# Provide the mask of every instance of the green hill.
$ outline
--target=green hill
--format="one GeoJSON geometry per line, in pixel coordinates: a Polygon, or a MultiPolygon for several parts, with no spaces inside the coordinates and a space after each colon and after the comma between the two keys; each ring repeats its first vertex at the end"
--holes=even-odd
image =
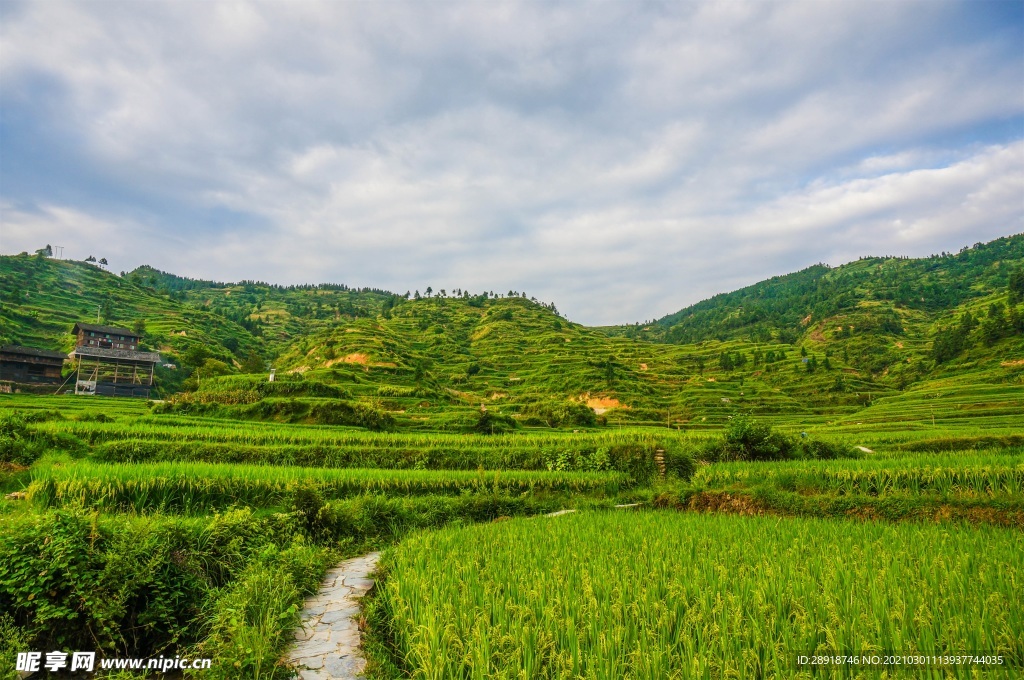
{"type": "Polygon", "coordinates": [[[252,335],[263,339],[265,348],[271,354],[292,340],[340,321],[377,315],[394,304],[399,297],[389,292],[370,288],[355,289],[342,284],[328,284],[293,286],[282,286],[252,281],[226,283],[185,278],[144,266],[125,274],[126,280],[159,295],[211,313],[240,325],[252,335]]]}
{"type": "Polygon", "coordinates": [[[757,342],[793,342],[806,335],[812,327],[834,321],[836,326],[846,321],[859,332],[872,331],[899,334],[907,322],[921,321],[1007,288],[1011,272],[1024,265],[1024,234],[962,248],[958,254],[943,253],[926,258],[866,258],[834,268],[819,264],[796,273],[775,277],[733,292],[720,294],[667,316],[646,327],[632,326],[609,328],[610,333],[655,341],[683,344],[707,340],[746,339],[757,342]]]}
{"type": "MultiPolygon", "coordinates": [[[[200,363],[212,359],[231,370],[248,354],[261,352],[261,342],[239,325],[219,315],[184,305],[169,295],[162,295],[109,272],[96,264],[23,255],[0,257],[0,342],[68,352],[75,346],[71,328],[79,321],[143,328],[143,342],[147,348],[160,351],[167,363],[200,363]]],[[[178,388],[186,371],[170,371],[160,368],[158,377],[165,393],[178,388]]]]}
{"type": "Polygon", "coordinates": [[[110,324],[146,324],[144,341],[180,367],[157,376],[163,396],[186,390],[174,409],[221,409],[215,416],[313,422],[373,423],[381,427],[463,431],[481,427],[585,427],[630,424],[700,427],[715,424],[740,411],[766,414],[795,427],[870,419],[918,420],[937,417],[981,417],[1023,410],[1024,342],[1020,303],[1024,300],[1024,236],[1015,236],[929,259],[865,259],[833,269],[819,266],[710,299],[646,327],[587,328],[563,319],[551,307],[522,297],[441,293],[414,297],[339,285],[284,287],[255,282],[227,283],[187,279],[144,267],[119,277],[93,265],[29,256],[0,257],[0,341],[68,351],[71,325],[99,318],[110,324]],[[284,385],[272,392],[251,388],[265,378],[233,379],[235,373],[262,374],[272,364],[284,385]],[[358,405],[340,415],[323,404],[341,397],[358,405]],[[920,403],[941,393],[926,414],[920,403]]]}

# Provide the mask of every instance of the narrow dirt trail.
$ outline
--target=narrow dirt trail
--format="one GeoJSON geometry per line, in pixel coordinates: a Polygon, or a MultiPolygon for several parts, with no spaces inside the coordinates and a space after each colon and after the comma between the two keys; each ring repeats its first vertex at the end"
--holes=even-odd
{"type": "Polygon", "coordinates": [[[370,577],[377,564],[379,553],[374,552],[363,556],[346,560],[327,573],[318,593],[306,601],[302,613],[302,627],[295,633],[295,641],[285,660],[297,668],[301,680],[346,680],[358,678],[365,667],[366,662],[360,649],[360,633],[358,625],[359,601],[375,584],[370,577]]]}

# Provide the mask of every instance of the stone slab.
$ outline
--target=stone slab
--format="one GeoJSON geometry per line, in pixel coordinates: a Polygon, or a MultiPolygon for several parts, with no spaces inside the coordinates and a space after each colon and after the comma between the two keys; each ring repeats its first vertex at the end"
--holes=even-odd
{"type": "Polygon", "coordinates": [[[294,643],[287,653],[287,661],[294,666],[302,680],[350,680],[360,677],[366,663],[361,651],[357,618],[360,611],[358,601],[375,585],[371,576],[380,554],[371,553],[364,556],[346,560],[327,573],[317,594],[306,600],[302,613],[302,627],[296,631],[294,643]]]}

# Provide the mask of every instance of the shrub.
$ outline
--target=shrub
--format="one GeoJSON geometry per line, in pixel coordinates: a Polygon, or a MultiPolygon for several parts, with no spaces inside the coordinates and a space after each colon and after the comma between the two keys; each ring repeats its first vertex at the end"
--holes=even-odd
{"type": "Polygon", "coordinates": [[[796,448],[794,441],[790,438],[773,430],[769,425],[756,421],[745,415],[739,415],[730,419],[720,446],[721,458],[725,460],[736,460],[757,461],[789,459],[795,456],[796,448]]]}
{"type": "Polygon", "coordinates": [[[72,435],[65,433],[42,433],[29,428],[29,423],[41,419],[24,416],[17,412],[0,416],[0,462],[7,462],[28,466],[49,450],[59,450],[74,454],[80,454],[86,446],[81,441],[72,435]]]}
{"type": "Polygon", "coordinates": [[[523,412],[529,423],[542,423],[552,427],[594,427],[597,422],[597,417],[593,410],[585,404],[569,401],[560,401],[558,402],[543,402],[531,405],[523,412]]]}
{"type": "Polygon", "coordinates": [[[518,424],[516,420],[510,416],[499,414],[486,410],[481,412],[476,422],[473,427],[473,431],[484,434],[496,434],[508,432],[517,428],[518,424]]]}
{"type": "Polygon", "coordinates": [[[392,429],[395,425],[394,418],[388,413],[363,404],[339,401],[316,404],[310,410],[310,416],[315,423],[327,425],[354,425],[377,431],[392,429]]]}
{"type": "Polygon", "coordinates": [[[861,457],[861,452],[849,445],[839,442],[810,439],[800,443],[801,454],[801,458],[824,459],[851,458],[861,457]]]}
{"type": "Polygon", "coordinates": [[[664,460],[667,474],[674,476],[682,480],[689,480],[693,475],[695,471],[695,463],[692,455],[687,452],[675,447],[668,447],[664,449],[664,460]]]}

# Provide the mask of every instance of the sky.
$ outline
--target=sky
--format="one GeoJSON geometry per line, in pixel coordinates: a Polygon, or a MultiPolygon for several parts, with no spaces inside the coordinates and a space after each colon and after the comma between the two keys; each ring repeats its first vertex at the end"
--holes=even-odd
{"type": "Polygon", "coordinates": [[[393,290],[526,291],[580,324],[642,323],[713,295],[822,262],[837,265],[865,256],[925,256],[1024,231],[1024,1],[619,2],[198,2],[37,2],[0,0],[0,254],[61,244],[64,259],[107,258],[114,273],[146,264],[181,275],[223,281],[252,279],[282,284],[331,282],[393,290]]]}

